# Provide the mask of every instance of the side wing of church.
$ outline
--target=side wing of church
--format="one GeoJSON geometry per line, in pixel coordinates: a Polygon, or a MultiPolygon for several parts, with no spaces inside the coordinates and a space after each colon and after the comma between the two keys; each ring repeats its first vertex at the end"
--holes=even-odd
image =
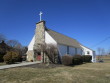
{"type": "Polygon", "coordinates": [[[92,62],[95,62],[95,51],[92,50],[82,45],[76,40],[64,35],[52,30],[48,29],[45,25],[45,21],[41,21],[37,23],[36,26],[35,34],[32,39],[29,45],[28,46],[27,57],[27,61],[40,61],[42,62],[44,57],[42,57],[43,54],[41,53],[39,57],[38,54],[35,53],[35,49],[36,50],[41,47],[40,46],[42,43],[43,45],[46,44],[48,45],[51,44],[57,47],[58,53],[60,57],[61,57],[67,54],[72,56],[77,55],[91,55],[92,57],[92,62]]]}

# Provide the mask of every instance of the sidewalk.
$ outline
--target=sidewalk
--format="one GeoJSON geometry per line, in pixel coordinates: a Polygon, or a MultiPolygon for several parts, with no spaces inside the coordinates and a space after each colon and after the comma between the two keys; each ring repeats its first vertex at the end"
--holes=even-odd
{"type": "Polygon", "coordinates": [[[29,65],[33,64],[42,63],[39,61],[35,62],[24,62],[17,64],[6,65],[0,66],[0,69],[4,69],[16,67],[29,65]]]}

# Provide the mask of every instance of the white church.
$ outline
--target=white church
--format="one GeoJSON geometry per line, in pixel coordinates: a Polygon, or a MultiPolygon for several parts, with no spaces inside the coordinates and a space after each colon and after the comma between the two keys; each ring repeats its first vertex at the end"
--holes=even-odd
{"type": "Polygon", "coordinates": [[[69,56],[80,55],[88,55],[92,56],[92,62],[95,62],[95,51],[94,51],[91,49],[83,45],[76,40],[72,38],[69,37],[57,32],[47,28],[45,22],[46,21],[41,21],[37,23],[36,24],[35,35],[33,37],[29,45],[28,46],[27,57],[27,61],[41,61],[41,63],[44,57],[42,57],[42,53],[39,55],[35,53],[35,49],[37,49],[37,48],[40,44],[44,44],[44,43],[48,45],[51,44],[55,46],[56,46],[56,47],[58,51],[58,55],[61,59],[61,57],[68,54],[69,56]]]}

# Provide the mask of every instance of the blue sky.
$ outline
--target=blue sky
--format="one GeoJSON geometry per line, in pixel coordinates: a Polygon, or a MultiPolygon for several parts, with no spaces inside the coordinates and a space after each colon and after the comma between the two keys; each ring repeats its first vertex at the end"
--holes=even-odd
{"type": "Polygon", "coordinates": [[[93,46],[95,45],[101,41],[108,37],[110,37],[110,0],[0,0],[0,33],[4,34],[8,39],[13,39],[17,40],[23,45],[28,45],[32,38],[34,34],[36,23],[39,22],[39,12],[42,11],[43,13],[42,19],[46,21],[46,26],[51,29],[61,33],[78,40],[82,44],[95,50],[99,47],[102,47],[106,49],[110,49],[110,39],[100,44],[101,45],[93,46]]]}

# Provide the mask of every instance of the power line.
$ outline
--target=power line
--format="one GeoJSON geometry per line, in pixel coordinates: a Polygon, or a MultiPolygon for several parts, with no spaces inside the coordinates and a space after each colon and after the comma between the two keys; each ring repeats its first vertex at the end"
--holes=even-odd
{"type": "Polygon", "coordinates": [[[92,46],[93,48],[97,46],[106,41],[109,39],[110,39],[110,37],[108,37],[98,43],[92,46]]]}

